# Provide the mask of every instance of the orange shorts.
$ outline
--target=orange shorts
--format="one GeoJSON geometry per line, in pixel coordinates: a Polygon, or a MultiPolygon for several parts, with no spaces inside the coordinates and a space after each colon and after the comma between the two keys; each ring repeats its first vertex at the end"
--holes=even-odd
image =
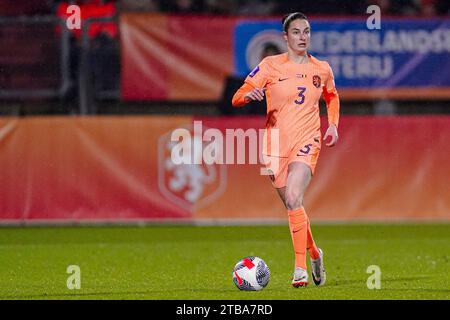
{"type": "Polygon", "coordinates": [[[293,162],[302,162],[309,166],[312,174],[314,174],[321,148],[321,137],[308,140],[305,142],[297,143],[290,153],[288,157],[283,157],[264,155],[264,161],[273,185],[276,188],[281,188],[286,186],[287,182],[289,164],[293,162]]]}

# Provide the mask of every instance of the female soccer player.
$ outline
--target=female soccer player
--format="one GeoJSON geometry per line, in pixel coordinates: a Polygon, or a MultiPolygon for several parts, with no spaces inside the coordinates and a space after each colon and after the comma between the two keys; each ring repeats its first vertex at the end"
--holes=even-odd
{"type": "Polygon", "coordinates": [[[282,21],[285,39],[287,43],[288,52],[264,58],[247,77],[243,85],[235,94],[232,100],[233,107],[240,107],[252,101],[262,101],[266,95],[267,111],[266,131],[278,129],[279,137],[278,152],[272,152],[273,148],[267,149],[266,159],[270,161],[268,168],[271,172],[272,181],[288,211],[289,226],[295,253],[295,269],[292,283],[293,287],[305,287],[308,283],[308,277],[306,261],[306,250],[310,256],[313,280],[316,285],[323,285],[326,279],[322,251],[314,242],[308,217],[303,206],[304,193],[310,182],[316,166],[321,147],[321,138],[319,108],[319,101],[322,95],[326,101],[329,126],[323,140],[331,139],[326,145],[330,147],[335,145],[338,139],[339,99],[335,86],[333,73],[328,63],[315,58],[307,53],[310,43],[310,25],[306,16],[298,11],[285,16],[282,21]],[[278,163],[277,167],[270,166],[273,163],[278,163]]]}

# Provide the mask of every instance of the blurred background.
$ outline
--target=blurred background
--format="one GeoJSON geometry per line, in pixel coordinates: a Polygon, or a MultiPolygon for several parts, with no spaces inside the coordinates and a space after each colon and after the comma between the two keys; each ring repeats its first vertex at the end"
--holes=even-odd
{"type": "MultiPolygon", "coordinates": [[[[265,57],[285,51],[280,20],[285,13],[301,11],[309,17],[312,27],[312,54],[331,63],[341,100],[340,144],[334,149],[323,148],[316,176],[308,192],[306,203],[313,221],[385,221],[450,220],[450,175],[448,138],[450,131],[450,2],[443,0],[306,1],[302,2],[266,0],[126,0],[44,1],[1,0],[0,8],[0,223],[107,221],[234,221],[267,222],[285,221],[285,210],[266,177],[259,175],[259,165],[174,166],[170,164],[170,132],[179,127],[191,128],[194,120],[202,120],[204,126],[224,131],[230,128],[264,128],[265,105],[256,103],[241,109],[231,108],[231,97],[250,71],[265,57]],[[381,8],[381,30],[367,29],[367,7],[374,4],[381,8]],[[66,26],[73,13],[67,9],[74,3],[81,9],[81,28],[72,30],[66,26]]],[[[321,112],[326,126],[326,106],[322,103],[321,112]]]]}

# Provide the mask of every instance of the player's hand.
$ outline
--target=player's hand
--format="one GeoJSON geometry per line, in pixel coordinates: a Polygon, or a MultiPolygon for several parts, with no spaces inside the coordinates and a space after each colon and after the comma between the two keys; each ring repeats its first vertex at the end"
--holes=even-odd
{"type": "Polygon", "coordinates": [[[337,125],[331,124],[328,128],[325,135],[323,139],[324,141],[331,137],[331,138],[330,142],[326,143],[326,146],[330,147],[335,146],[338,140],[338,134],[336,126],[337,125]]]}
{"type": "Polygon", "coordinates": [[[247,93],[244,97],[244,98],[247,103],[253,101],[262,101],[264,98],[265,93],[265,89],[263,88],[256,88],[251,91],[247,93]]]}

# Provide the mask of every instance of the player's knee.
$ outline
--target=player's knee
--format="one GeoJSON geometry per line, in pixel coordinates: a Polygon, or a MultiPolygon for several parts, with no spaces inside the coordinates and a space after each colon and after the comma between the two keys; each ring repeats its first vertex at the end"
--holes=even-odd
{"type": "Polygon", "coordinates": [[[288,209],[289,210],[293,210],[299,208],[303,206],[303,195],[299,193],[293,192],[287,192],[286,195],[285,204],[288,209]]]}

